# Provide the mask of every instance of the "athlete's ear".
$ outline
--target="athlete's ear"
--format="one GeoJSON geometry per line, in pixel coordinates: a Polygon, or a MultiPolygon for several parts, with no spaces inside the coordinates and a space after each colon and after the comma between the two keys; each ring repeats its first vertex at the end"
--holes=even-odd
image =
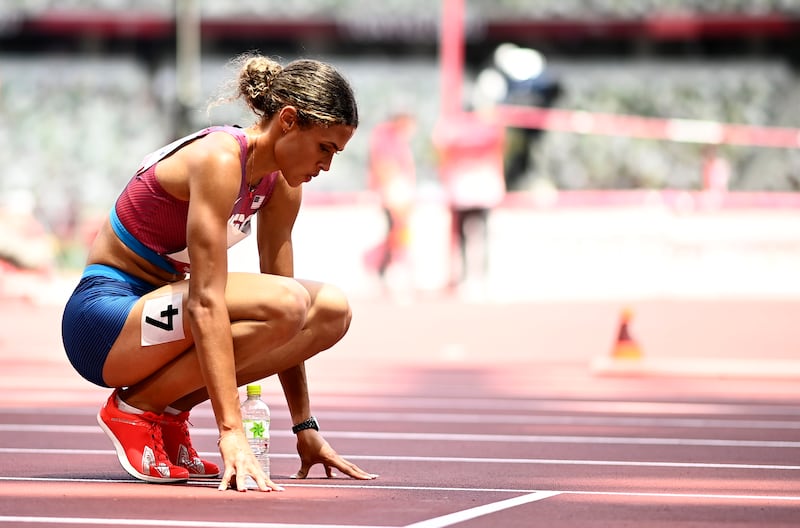
{"type": "Polygon", "coordinates": [[[279,113],[279,122],[281,126],[283,133],[285,133],[293,127],[297,123],[298,113],[296,107],[289,105],[282,107],[279,113]]]}

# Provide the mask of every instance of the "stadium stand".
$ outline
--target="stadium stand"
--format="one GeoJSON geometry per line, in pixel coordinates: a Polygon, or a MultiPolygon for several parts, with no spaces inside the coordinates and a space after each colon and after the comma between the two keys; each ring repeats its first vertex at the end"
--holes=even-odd
{"type": "MultiPolygon", "coordinates": [[[[0,51],[0,164],[0,192],[26,187],[44,201],[77,188],[77,181],[91,181],[78,198],[86,205],[104,207],[127,178],[141,155],[172,136],[173,63],[168,55],[155,59],[139,55],[133,50],[111,54],[79,52],[55,53],[51,50],[23,54],[0,51]]],[[[659,117],[677,117],[736,123],[794,127],[800,125],[800,86],[797,72],[781,57],[667,59],[650,55],[638,60],[580,60],[580,51],[566,56],[550,55],[549,66],[563,88],[553,107],[659,117]]],[[[532,146],[534,164],[525,185],[544,179],[561,189],[699,188],[702,145],[550,132],[532,146]]],[[[439,75],[435,54],[402,56],[402,51],[351,46],[338,53],[336,46],[310,48],[310,55],[335,62],[353,81],[360,100],[363,130],[367,130],[394,109],[411,107],[419,114],[421,131],[431,130],[438,110],[439,75]]],[[[731,14],[743,17],[773,15],[796,21],[800,13],[800,2],[791,0],[567,0],[532,2],[520,0],[469,0],[467,6],[470,20],[495,21],[638,19],[659,15],[704,17],[731,14]]],[[[245,20],[370,20],[378,18],[437,17],[439,11],[423,0],[390,0],[378,3],[353,0],[243,0],[235,2],[199,1],[205,19],[223,18],[245,20]]],[[[800,154],[798,150],[723,146],[721,152],[735,168],[730,188],[737,190],[797,190],[800,186],[800,154]]],[[[18,33],[25,36],[26,22],[57,13],[70,13],[89,18],[98,14],[144,13],[170,19],[173,3],[160,0],[13,0],[0,6],[0,28],[16,24],[18,33]]],[[[191,113],[193,126],[203,126],[210,121],[240,122],[235,108],[217,108],[207,115],[205,105],[227,76],[222,51],[211,49],[203,55],[203,101],[191,113]]],[[[365,186],[366,134],[360,134],[334,167],[335,177],[320,180],[319,190],[358,190],[365,186]]],[[[436,180],[435,158],[424,134],[419,134],[415,144],[422,182],[436,180]]],[[[281,52],[285,60],[300,52],[281,52]]],[[[11,43],[14,31],[6,30],[11,43]]]]}
{"type": "MultiPolygon", "coordinates": [[[[722,13],[757,15],[769,13],[800,14],[800,4],[794,0],[568,0],[532,2],[528,0],[473,0],[468,3],[469,12],[482,19],[548,19],[555,18],[594,19],[599,16],[626,19],[646,17],[654,13],[688,15],[718,14],[722,13]]],[[[259,14],[268,17],[302,18],[313,16],[324,18],[333,17],[359,17],[383,15],[437,16],[429,0],[385,0],[381,2],[365,2],[358,0],[241,0],[234,2],[221,2],[217,0],[199,0],[205,16],[233,17],[259,14]]],[[[60,11],[78,10],[83,11],[133,11],[166,14],[171,13],[171,3],[158,0],[11,0],[5,9],[31,15],[43,13],[56,9],[60,11]]]]}
{"type": "MultiPolygon", "coordinates": [[[[617,63],[592,61],[555,63],[550,66],[562,82],[563,91],[556,104],[559,108],[607,113],[706,120],[716,122],[789,127],[800,125],[800,84],[796,75],[782,63],[762,61],[710,62],[633,62],[617,63]]],[[[534,147],[535,175],[549,179],[560,189],[617,189],[648,188],[699,189],[703,145],[639,139],[616,138],[549,132],[534,147]]],[[[719,151],[735,168],[730,186],[732,190],[760,190],[783,191],[800,189],[800,150],[792,149],[722,146],[719,151]]]]}

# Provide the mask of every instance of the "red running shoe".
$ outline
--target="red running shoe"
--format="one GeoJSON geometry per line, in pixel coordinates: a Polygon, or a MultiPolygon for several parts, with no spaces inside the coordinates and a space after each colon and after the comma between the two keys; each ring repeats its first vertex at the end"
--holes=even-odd
{"type": "Polygon", "coordinates": [[[215,464],[201,459],[192,445],[189,433],[188,425],[189,411],[174,415],[165,413],[161,415],[161,426],[165,449],[171,463],[187,469],[191,478],[214,478],[220,475],[219,467],[215,464]]]}
{"type": "Polygon", "coordinates": [[[138,479],[155,483],[163,483],[186,482],[189,477],[189,471],[170,462],[165,450],[162,437],[161,416],[154,413],[132,414],[121,411],[116,403],[117,391],[115,390],[97,416],[98,423],[111,440],[115,448],[120,463],[127,472],[138,479]]]}

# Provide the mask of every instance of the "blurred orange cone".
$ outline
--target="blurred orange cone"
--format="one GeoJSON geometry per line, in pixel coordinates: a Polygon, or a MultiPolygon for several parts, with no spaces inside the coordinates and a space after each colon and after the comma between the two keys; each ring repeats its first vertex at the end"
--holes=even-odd
{"type": "Polygon", "coordinates": [[[632,318],[632,310],[627,308],[622,311],[620,321],[618,336],[612,352],[612,357],[615,359],[633,360],[642,358],[642,352],[639,346],[630,334],[629,328],[629,324],[632,318]]]}

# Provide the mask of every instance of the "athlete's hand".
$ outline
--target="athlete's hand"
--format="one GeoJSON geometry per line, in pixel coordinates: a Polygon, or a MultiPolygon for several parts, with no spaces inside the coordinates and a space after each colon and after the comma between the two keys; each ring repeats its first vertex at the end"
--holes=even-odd
{"type": "Polygon", "coordinates": [[[246,477],[250,475],[257,484],[259,490],[265,492],[274,491],[283,491],[282,487],[271,481],[264,473],[252,452],[243,431],[223,434],[219,440],[219,447],[225,470],[218,489],[222,491],[227,490],[229,486],[243,492],[247,491],[246,482],[246,477]]]}
{"type": "Polygon", "coordinates": [[[378,475],[365,472],[336,453],[320,433],[313,429],[302,430],[297,435],[297,450],[301,460],[301,466],[298,472],[290,477],[297,479],[306,479],[311,467],[317,464],[323,464],[327,478],[334,478],[333,468],[337,469],[349,477],[362,480],[376,479],[378,475]]]}

